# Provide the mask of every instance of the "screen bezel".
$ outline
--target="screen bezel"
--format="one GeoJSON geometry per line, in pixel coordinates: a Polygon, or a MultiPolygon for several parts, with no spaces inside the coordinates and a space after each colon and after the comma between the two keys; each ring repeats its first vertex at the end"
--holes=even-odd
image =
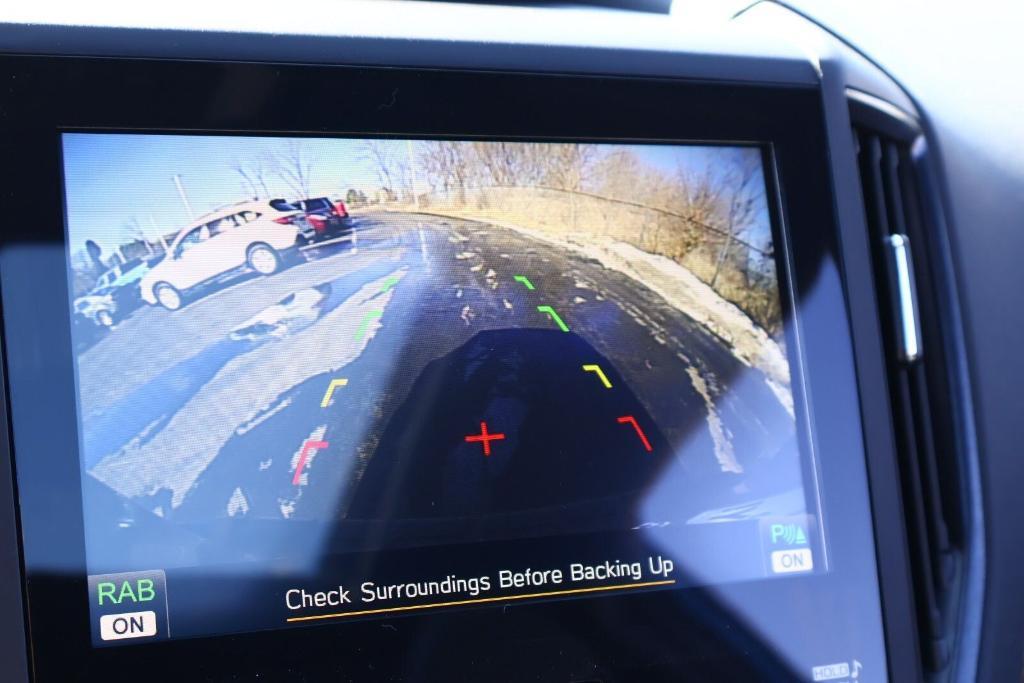
{"type": "MultiPolygon", "coordinates": [[[[183,652],[199,653],[208,675],[223,674],[233,658],[224,652],[262,653],[246,667],[282,666],[289,644],[316,642],[328,654],[337,628],[244,635],[94,651],[89,647],[79,475],[77,465],[76,413],[66,289],[38,276],[54,264],[30,249],[33,242],[64,242],[59,133],[72,130],[153,131],[185,133],[432,136],[613,141],[732,142],[766,146],[774,163],[766,166],[766,177],[779,196],[771,205],[775,227],[785,222],[789,276],[779,267],[780,292],[794,291],[811,409],[807,417],[828,446],[863,453],[850,339],[839,273],[839,242],[832,200],[820,93],[815,88],[697,83],[679,80],[361,68],[11,57],[2,62],[15,87],[0,99],[9,115],[2,148],[26,161],[18,167],[4,164],[2,180],[19,202],[4,202],[8,222],[1,257],[9,381],[19,397],[11,407],[16,451],[62,454],[56,462],[41,457],[17,462],[32,648],[36,673],[44,680],[63,680],[88,670],[92,676],[123,668],[126,661],[162,662],[172,669],[183,652]],[[337,85],[338,95],[331,101],[344,115],[295,107],[310,86],[337,85]],[[50,428],[48,449],[33,429],[33,409],[45,405],[64,429],[50,428]],[[67,567],[67,576],[34,574],[40,566],[67,567]]],[[[829,501],[824,512],[836,569],[832,574],[797,579],[787,584],[812,594],[833,589],[842,575],[854,570],[875,572],[873,553],[864,551],[864,529],[870,521],[829,514],[829,509],[861,509],[868,505],[863,456],[857,459],[834,457],[821,464],[829,501]]],[[[475,617],[433,615],[436,624],[475,617]]],[[[570,612],[579,608],[567,603],[540,608],[570,612]]]]}

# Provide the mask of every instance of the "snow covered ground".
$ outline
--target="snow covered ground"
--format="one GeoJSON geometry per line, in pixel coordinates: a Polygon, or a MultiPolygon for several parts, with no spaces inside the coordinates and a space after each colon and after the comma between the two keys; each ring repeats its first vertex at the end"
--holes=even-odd
{"type": "MultiPolygon", "coordinates": [[[[137,439],[103,460],[92,470],[92,474],[128,498],[146,495],[163,488],[171,489],[173,506],[178,506],[196,480],[238,429],[246,430],[257,417],[266,413],[286,390],[316,374],[339,370],[358,358],[376,334],[381,324],[375,319],[362,331],[357,328],[368,313],[386,310],[394,290],[381,293],[383,285],[405,275],[406,271],[398,269],[364,285],[352,296],[312,324],[315,314],[299,315],[294,306],[274,305],[252,320],[275,323],[264,344],[231,360],[180,409],[160,432],[148,440],[137,439]]],[[[239,329],[253,329],[253,321],[246,321],[239,329]]]]}

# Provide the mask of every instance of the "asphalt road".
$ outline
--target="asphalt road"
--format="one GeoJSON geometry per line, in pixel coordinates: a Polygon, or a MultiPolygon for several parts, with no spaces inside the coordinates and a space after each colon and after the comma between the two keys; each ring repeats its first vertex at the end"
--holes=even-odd
{"type": "Polygon", "coordinates": [[[573,512],[571,503],[631,501],[621,523],[662,524],[769,514],[792,514],[800,505],[801,470],[791,418],[759,372],[743,365],[723,342],[640,283],[575,253],[498,226],[434,216],[378,212],[357,217],[358,246],[338,245],[306,252],[309,259],[268,278],[244,276],[194,297],[178,312],[145,306],[78,357],[85,467],[95,478],[135,505],[171,521],[201,529],[226,518],[309,521],[362,520],[391,515],[414,517],[488,514],[514,515],[524,509],[547,510],[561,498],[566,516],[593,517],[584,507],[573,512]],[[465,436],[483,435],[481,421],[501,440],[465,442],[465,436]],[[537,496],[509,496],[512,485],[538,491],[537,496]],[[601,366],[607,384],[585,364],[601,366]],[[552,464],[522,468],[528,458],[552,464]],[[516,384],[544,388],[521,392],[516,384]]]}

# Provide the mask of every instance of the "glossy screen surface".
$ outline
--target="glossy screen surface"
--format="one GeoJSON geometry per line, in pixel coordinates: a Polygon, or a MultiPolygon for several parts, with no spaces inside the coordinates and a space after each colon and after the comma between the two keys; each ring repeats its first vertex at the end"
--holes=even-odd
{"type": "Polygon", "coordinates": [[[619,594],[816,573],[827,568],[818,510],[815,460],[798,422],[779,275],[785,263],[773,229],[762,147],[736,146],[64,133],[63,146],[68,264],[93,644],[102,646],[561,598],[594,599],[619,594]]]}

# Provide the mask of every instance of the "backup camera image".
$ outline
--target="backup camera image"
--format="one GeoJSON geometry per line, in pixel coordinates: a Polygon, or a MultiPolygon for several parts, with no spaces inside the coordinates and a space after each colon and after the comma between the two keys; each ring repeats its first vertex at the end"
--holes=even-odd
{"type": "Polygon", "coordinates": [[[88,560],[91,573],[285,561],[307,569],[331,554],[618,532],[642,534],[681,558],[682,567],[710,579],[734,570],[744,552],[768,575],[772,548],[808,546],[814,510],[809,457],[799,446],[762,152],[755,147],[73,133],[63,137],[72,333],[76,363],[88,560]],[[744,547],[724,547],[726,528],[752,529],[744,547]]]}

